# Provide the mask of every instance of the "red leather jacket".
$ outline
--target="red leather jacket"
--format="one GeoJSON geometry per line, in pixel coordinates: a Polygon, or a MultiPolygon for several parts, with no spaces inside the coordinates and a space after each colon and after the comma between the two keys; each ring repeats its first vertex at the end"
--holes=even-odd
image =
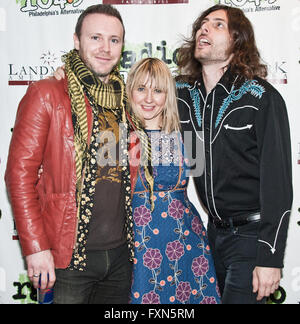
{"type": "MultiPolygon", "coordinates": [[[[66,80],[58,81],[54,79],[49,79],[33,83],[28,89],[19,106],[17,114],[10,147],[5,178],[10,199],[24,256],[50,249],[54,257],[56,268],[66,268],[69,264],[72,256],[77,230],[77,223],[75,193],[76,182],[75,167],[75,155],[71,109],[66,80]]],[[[92,118],[91,106],[87,103],[87,109],[89,126],[91,130],[92,118]]]]}

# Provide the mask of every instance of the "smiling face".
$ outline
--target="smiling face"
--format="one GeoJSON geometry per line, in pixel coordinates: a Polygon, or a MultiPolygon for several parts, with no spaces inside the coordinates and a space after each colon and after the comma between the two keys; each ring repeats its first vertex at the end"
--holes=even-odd
{"type": "Polygon", "coordinates": [[[154,80],[152,80],[147,76],[142,84],[137,85],[132,91],[131,98],[132,108],[136,115],[141,117],[144,120],[146,129],[157,129],[161,128],[162,124],[162,117],[163,111],[165,107],[166,101],[166,92],[161,89],[157,88],[154,80]]]}
{"type": "Polygon", "coordinates": [[[233,55],[229,53],[232,44],[232,40],[229,32],[228,23],[228,18],[225,10],[218,10],[211,13],[204,18],[201,25],[200,29],[197,31],[196,36],[195,52],[194,55],[197,60],[200,61],[202,65],[217,64],[229,63],[233,55]]]}
{"type": "Polygon", "coordinates": [[[75,49],[77,49],[81,58],[88,68],[104,82],[108,82],[109,75],[113,69],[118,63],[120,59],[123,45],[123,39],[124,31],[121,22],[115,17],[102,14],[95,14],[97,13],[86,16],[82,24],[80,39],[75,33],[74,38],[74,43],[75,49]]]}

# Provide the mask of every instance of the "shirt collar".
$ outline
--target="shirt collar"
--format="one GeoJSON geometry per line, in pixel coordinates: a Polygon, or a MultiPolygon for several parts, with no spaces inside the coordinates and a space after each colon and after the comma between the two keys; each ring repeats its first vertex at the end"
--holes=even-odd
{"type": "Polygon", "coordinates": [[[216,87],[222,87],[228,94],[232,91],[234,86],[239,78],[238,79],[238,75],[232,73],[230,67],[229,67],[217,84],[216,87]]]}
{"type": "MultiPolygon", "coordinates": [[[[230,66],[216,85],[215,89],[220,89],[222,92],[222,89],[225,93],[230,94],[233,89],[239,78],[238,75],[231,73],[230,66]]],[[[191,88],[198,87],[201,91],[202,93],[206,93],[206,91],[202,75],[202,72],[200,76],[200,77],[194,84],[191,88]]]]}

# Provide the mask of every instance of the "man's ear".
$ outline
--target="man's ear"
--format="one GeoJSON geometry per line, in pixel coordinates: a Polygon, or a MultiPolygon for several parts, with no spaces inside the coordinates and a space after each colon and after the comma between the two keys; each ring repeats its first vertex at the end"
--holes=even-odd
{"type": "Polygon", "coordinates": [[[80,41],[76,33],[75,32],[73,36],[74,44],[74,48],[77,50],[79,50],[80,46],[80,41]]]}

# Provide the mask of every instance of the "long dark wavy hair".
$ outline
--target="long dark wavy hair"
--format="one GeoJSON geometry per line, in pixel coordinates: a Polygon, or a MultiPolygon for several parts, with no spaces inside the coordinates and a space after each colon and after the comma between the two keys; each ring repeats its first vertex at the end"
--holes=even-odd
{"type": "Polygon", "coordinates": [[[234,55],[230,65],[231,72],[251,80],[255,76],[266,78],[267,74],[267,66],[262,61],[256,44],[253,27],[251,23],[245,15],[242,10],[224,5],[215,5],[202,13],[193,24],[192,34],[191,38],[185,38],[184,43],[178,52],[177,59],[177,63],[180,75],[186,75],[185,79],[188,79],[189,82],[193,82],[197,80],[202,70],[202,66],[200,62],[195,59],[194,55],[196,43],[196,32],[200,29],[203,19],[212,12],[219,10],[225,10],[227,14],[229,32],[233,40],[231,51],[234,55]]]}

